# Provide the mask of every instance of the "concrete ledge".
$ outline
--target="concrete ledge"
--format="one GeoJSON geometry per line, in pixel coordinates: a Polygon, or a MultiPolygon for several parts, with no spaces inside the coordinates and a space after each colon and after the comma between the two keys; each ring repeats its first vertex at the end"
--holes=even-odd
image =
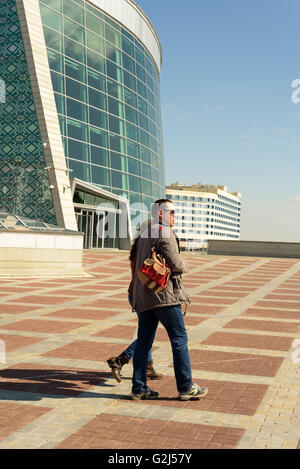
{"type": "Polygon", "coordinates": [[[209,240],[208,254],[215,255],[229,255],[244,256],[267,257],[294,258],[300,258],[300,243],[280,242],[250,241],[246,241],[238,240],[234,241],[228,240],[209,240]]]}
{"type": "Polygon", "coordinates": [[[83,239],[82,233],[59,234],[52,232],[24,232],[20,231],[10,232],[6,231],[0,233],[0,277],[11,277],[20,276],[24,277],[49,276],[55,277],[76,276],[90,276],[84,272],[82,263],[83,255],[82,243],[83,239]]]}

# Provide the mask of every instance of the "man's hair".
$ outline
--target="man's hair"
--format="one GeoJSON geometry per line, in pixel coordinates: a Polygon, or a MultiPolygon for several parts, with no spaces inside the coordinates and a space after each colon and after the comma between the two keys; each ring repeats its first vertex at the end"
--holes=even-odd
{"type": "Polygon", "coordinates": [[[152,217],[155,218],[157,217],[158,211],[161,204],[166,203],[173,203],[172,200],[168,199],[159,199],[153,203],[151,213],[152,211],[152,217]]]}

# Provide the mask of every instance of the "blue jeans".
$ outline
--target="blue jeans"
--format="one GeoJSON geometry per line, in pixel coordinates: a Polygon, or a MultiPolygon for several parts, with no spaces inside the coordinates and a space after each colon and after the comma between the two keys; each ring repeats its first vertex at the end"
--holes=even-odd
{"type": "Polygon", "coordinates": [[[169,336],[172,348],[173,358],[173,363],[177,388],[178,392],[184,392],[189,390],[193,384],[189,352],[187,344],[188,339],[181,309],[181,305],[170,306],[155,308],[138,314],[139,321],[138,328],[138,335],[133,358],[133,364],[132,393],[141,393],[147,389],[146,380],[147,355],[152,346],[159,320],[165,328],[169,336]]]}
{"type": "MultiPolygon", "coordinates": [[[[134,353],[137,341],[138,340],[134,340],[123,352],[128,360],[130,360],[132,357],[134,353]]],[[[151,347],[148,354],[147,361],[149,362],[151,361],[152,363],[152,347],[151,347]]],[[[132,295],[129,294],[128,296],[128,300],[131,306],[132,306],[132,295]]]]}

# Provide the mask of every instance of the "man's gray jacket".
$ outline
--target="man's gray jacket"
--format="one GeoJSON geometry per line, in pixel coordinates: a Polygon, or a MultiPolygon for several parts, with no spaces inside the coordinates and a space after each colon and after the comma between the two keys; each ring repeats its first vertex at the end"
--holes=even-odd
{"type": "Polygon", "coordinates": [[[190,302],[188,296],[183,287],[181,278],[183,273],[188,272],[188,265],[181,256],[179,252],[179,247],[172,228],[162,226],[157,223],[146,226],[141,232],[137,245],[137,252],[136,267],[133,290],[133,307],[137,313],[143,312],[153,308],[182,304],[186,304],[190,302]],[[155,247],[156,251],[164,257],[167,264],[171,270],[171,274],[166,289],[158,293],[153,291],[141,283],[137,276],[138,270],[149,255],[153,246],[155,247]]]}

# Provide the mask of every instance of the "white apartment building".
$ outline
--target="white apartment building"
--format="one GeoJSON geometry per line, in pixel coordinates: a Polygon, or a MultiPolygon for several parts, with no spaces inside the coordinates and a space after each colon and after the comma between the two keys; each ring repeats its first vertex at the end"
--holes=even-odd
{"type": "Polygon", "coordinates": [[[174,230],[175,230],[180,240],[180,245],[183,250],[191,250],[198,249],[205,250],[208,246],[208,241],[217,239],[228,240],[236,240],[240,239],[241,194],[237,192],[228,192],[227,186],[204,185],[200,183],[190,186],[182,185],[177,182],[166,187],[166,197],[172,201],[176,209],[174,230]]]}

